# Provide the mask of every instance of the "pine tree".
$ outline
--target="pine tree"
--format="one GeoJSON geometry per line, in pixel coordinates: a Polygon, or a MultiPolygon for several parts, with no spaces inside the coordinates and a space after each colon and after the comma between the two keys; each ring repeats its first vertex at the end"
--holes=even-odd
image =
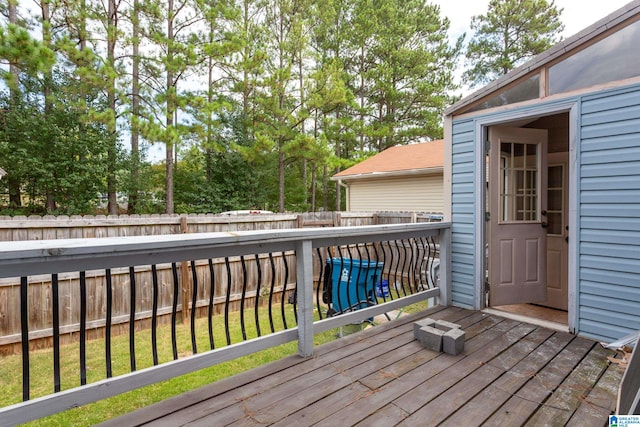
{"type": "Polygon", "coordinates": [[[527,60],[546,50],[560,40],[560,34],[565,27],[560,20],[562,9],[557,7],[554,1],[540,0],[491,0],[486,15],[479,15],[472,18],[471,27],[475,34],[467,46],[466,55],[468,69],[464,73],[463,78],[471,86],[476,86],[491,81],[513,69],[527,60]]]}

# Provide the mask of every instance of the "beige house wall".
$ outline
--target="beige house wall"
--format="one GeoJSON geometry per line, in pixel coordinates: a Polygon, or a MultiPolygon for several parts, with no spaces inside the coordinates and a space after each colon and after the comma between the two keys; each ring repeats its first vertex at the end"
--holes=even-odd
{"type": "Polygon", "coordinates": [[[347,210],[355,212],[360,211],[408,211],[431,212],[444,212],[443,185],[443,174],[436,175],[404,177],[393,178],[389,177],[381,179],[368,179],[353,181],[349,183],[347,210]]]}

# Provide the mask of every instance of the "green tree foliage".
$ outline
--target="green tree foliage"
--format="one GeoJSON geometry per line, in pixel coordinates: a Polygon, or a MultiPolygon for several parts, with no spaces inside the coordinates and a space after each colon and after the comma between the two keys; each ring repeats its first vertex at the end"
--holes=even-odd
{"type": "Polygon", "coordinates": [[[342,194],[338,185],[329,185],[329,176],[387,147],[437,138],[442,136],[441,112],[450,101],[454,65],[461,43],[450,44],[445,35],[450,24],[428,0],[224,0],[213,2],[202,0],[75,0],[11,0],[8,7],[0,7],[0,68],[5,86],[0,165],[11,174],[0,182],[0,204],[26,196],[33,211],[91,213],[98,193],[109,193],[109,213],[116,213],[124,195],[129,197],[128,213],[165,212],[215,212],[238,209],[300,210],[341,209],[342,194]],[[146,148],[155,144],[165,148],[160,164],[151,165],[144,159],[146,148]],[[123,151],[119,143],[130,142],[130,154],[123,151]],[[40,8],[34,16],[28,17],[33,5],[40,8]],[[16,97],[16,107],[11,106],[12,95],[16,97]]]}
{"type": "MultiPolygon", "coordinates": [[[[34,79],[22,80],[20,101],[12,103],[10,95],[6,92],[0,94],[0,110],[6,112],[0,124],[0,157],[3,161],[3,168],[11,175],[18,178],[22,184],[27,204],[21,213],[43,213],[47,196],[51,195],[56,202],[56,210],[47,213],[78,214],[94,211],[98,194],[105,191],[104,178],[106,171],[106,154],[108,140],[106,128],[98,123],[88,123],[82,119],[84,115],[64,92],[73,84],[73,80],[59,71],[54,74],[52,106],[45,116],[41,95],[41,82],[34,79]]],[[[105,100],[97,94],[88,100],[96,109],[105,100]]]]}
{"type": "MultiPolygon", "coordinates": [[[[26,73],[32,74],[49,69],[54,63],[54,53],[37,40],[32,37],[28,29],[22,26],[13,24],[9,24],[5,26],[0,26],[0,63],[5,65],[14,64],[21,70],[26,73]]],[[[17,87],[19,83],[9,71],[3,67],[0,67],[0,77],[8,87],[17,87]]]]}
{"type": "Polygon", "coordinates": [[[234,151],[216,152],[211,155],[210,162],[211,171],[208,180],[202,169],[205,164],[203,152],[194,146],[184,156],[184,166],[178,169],[176,176],[176,185],[181,191],[176,194],[176,212],[183,213],[204,213],[248,209],[262,209],[268,205],[267,194],[261,169],[251,167],[250,163],[240,154],[234,151]]]}
{"type": "Polygon", "coordinates": [[[395,145],[442,137],[441,113],[450,100],[448,90],[454,88],[453,71],[461,40],[453,47],[449,46],[447,35],[449,21],[440,17],[439,8],[419,0],[398,2],[394,0],[378,0],[372,2],[375,22],[373,38],[368,39],[364,60],[368,67],[363,78],[369,106],[368,111],[370,118],[365,121],[368,146],[380,151],[395,145]]]}
{"type": "Polygon", "coordinates": [[[562,9],[557,7],[553,1],[541,0],[491,0],[486,15],[479,15],[472,18],[471,28],[476,33],[467,46],[466,55],[468,69],[464,73],[464,80],[472,86],[483,84],[505,74],[527,60],[544,51],[559,41],[559,35],[565,27],[560,20],[562,9]]]}

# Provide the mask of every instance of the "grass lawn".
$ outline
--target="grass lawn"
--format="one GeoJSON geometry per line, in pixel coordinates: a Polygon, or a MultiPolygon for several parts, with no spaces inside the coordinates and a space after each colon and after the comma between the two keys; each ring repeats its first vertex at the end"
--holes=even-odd
{"type": "MultiPolygon", "coordinates": [[[[119,395],[31,422],[28,426],[81,426],[92,425],[233,375],[297,353],[296,341],[203,369],[199,371],[151,385],[119,395]]],[[[22,395],[22,360],[20,355],[0,357],[0,407],[20,402],[22,395]]],[[[30,368],[31,372],[31,399],[53,393],[53,372],[52,349],[31,352],[30,368]]],[[[61,384],[63,390],[79,386],[79,345],[75,343],[61,348],[61,384]]],[[[87,383],[91,383],[105,378],[104,343],[102,339],[87,342],[87,383]]],[[[112,337],[112,368],[114,377],[130,372],[129,345],[128,334],[112,337]]],[[[136,369],[152,366],[151,330],[143,330],[136,333],[136,369]]],[[[169,325],[162,325],[157,330],[159,364],[172,360],[171,329],[169,325]]],[[[177,328],[178,356],[183,357],[192,353],[191,346],[190,325],[179,324],[177,328]]],[[[196,320],[197,347],[199,352],[209,351],[209,340],[207,332],[207,318],[196,320]]],[[[214,317],[214,334],[216,349],[227,344],[223,316],[218,315],[214,317]]],[[[242,342],[240,315],[237,311],[229,316],[232,343],[242,342]]],[[[248,338],[257,337],[252,310],[245,312],[245,332],[248,338]]],[[[337,338],[337,330],[332,330],[314,336],[314,344],[319,345],[337,338]]],[[[263,335],[271,331],[266,308],[260,308],[260,327],[263,335]]],[[[296,326],[292,306],[287,304],[285,313],[288,328],[296,326]]],[[[404,308],[403,312],[413,312],[427,309],[427,302],[404,308]]],[[[276,331],[285,329],[278,307],[275,325],[276,331]]]]}

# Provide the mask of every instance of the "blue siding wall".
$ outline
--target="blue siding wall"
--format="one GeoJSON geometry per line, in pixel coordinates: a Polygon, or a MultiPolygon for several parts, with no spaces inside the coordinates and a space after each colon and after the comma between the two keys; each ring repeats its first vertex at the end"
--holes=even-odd
{"type": "Polygon", "coordinates": [[[627,88],[583,97],[580,112],[580,160],[579,195],[578,199],[580,216],[579,243],[579,288],[578,303],[579,317],[578,332],[584,335],[606,340],[614,339],[640,329],[640,87],[627,88]]]}
{"type": "Polygon", "coordinates": [[[475,181],[474,177],[475,169],[475,125],[473,120],[454,121],[452,128],[452,271],[452,304],[468,308],[473,308],[475,300],[476,286],[474,275],[476,266],[475,253],[475,223],[474,219],[475,203],[475,181]]]}

